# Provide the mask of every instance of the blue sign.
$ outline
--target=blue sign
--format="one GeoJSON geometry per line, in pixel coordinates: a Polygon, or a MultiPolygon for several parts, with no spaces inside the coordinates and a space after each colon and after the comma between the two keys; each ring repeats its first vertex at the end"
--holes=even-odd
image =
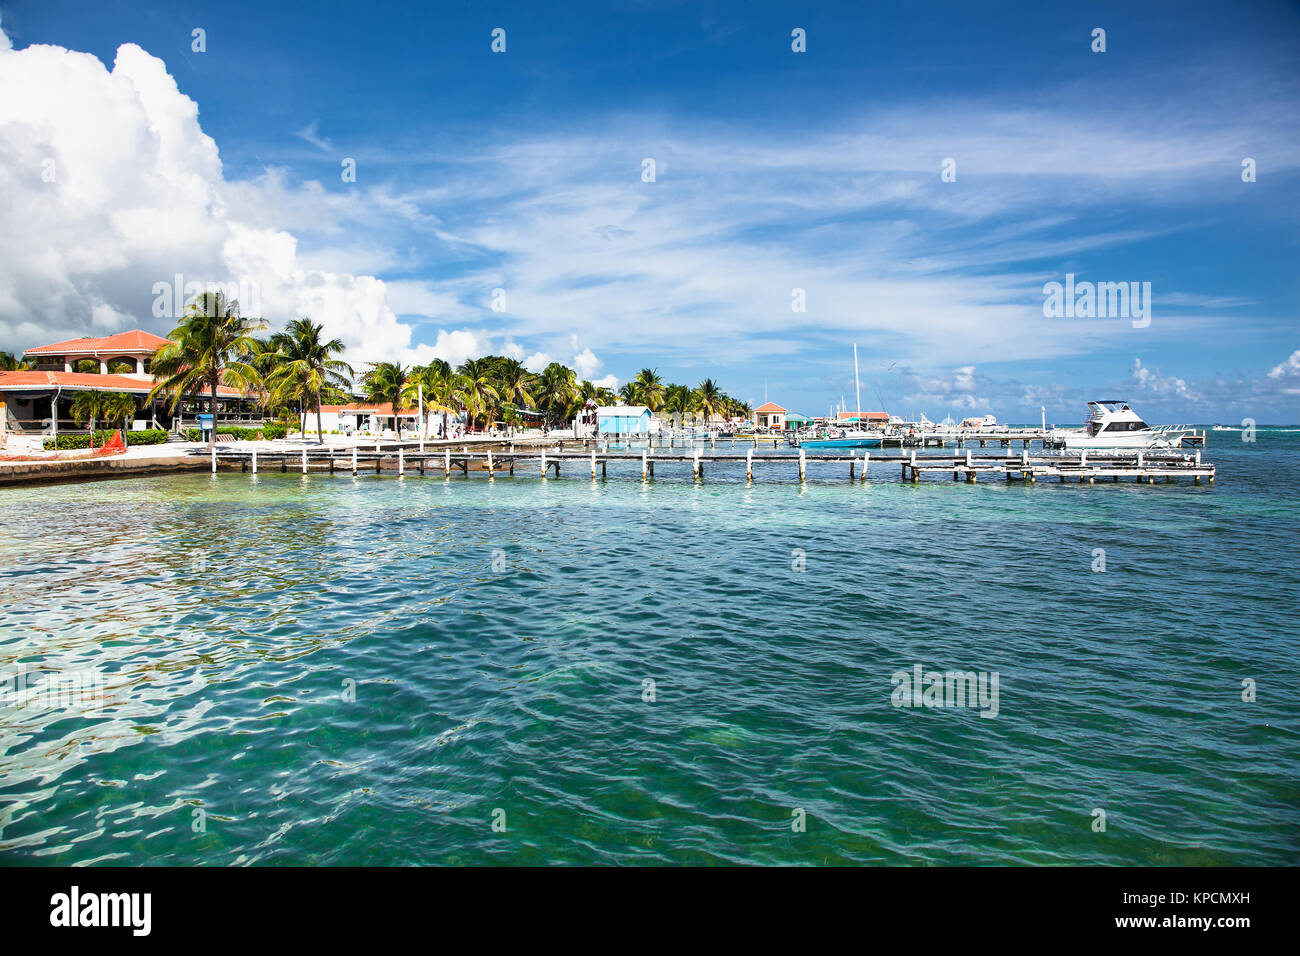
{"type": "Polygon", "coordinates": [[[205,431],[213,429],[214,419],[214,414],[198,414],[197,418],[200,429],[205,431]]]}

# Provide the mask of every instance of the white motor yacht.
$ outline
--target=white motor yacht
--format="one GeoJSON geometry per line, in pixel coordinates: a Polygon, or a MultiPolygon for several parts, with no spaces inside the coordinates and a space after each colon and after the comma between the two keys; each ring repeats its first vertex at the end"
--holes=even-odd
{"type": "Polygon", "coordinates": [[[1126,401],[1114,400],[1101,400],[1086,403],[1091,413],[1083,429],[1052,428],[1050,435],[1052,442],[1067,449],[1170,449],[1180,447],[1184,437],[1194,430],[1189,426],[1148,426],[1126,401]]]}

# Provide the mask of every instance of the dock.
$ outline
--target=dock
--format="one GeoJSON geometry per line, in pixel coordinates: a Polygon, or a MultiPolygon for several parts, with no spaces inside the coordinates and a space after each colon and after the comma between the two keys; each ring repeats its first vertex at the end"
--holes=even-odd
{"type": "Polygon", "coordinates": [[[1151,484],[1176,478],[1215,482],[1216,465],[1202,460],[1202,453],[1085,452],[1051,452],[977,456],[969,449],[959,454],[878,453],[848,449],[838,452],[755,455],[753,447],[742,453],[694,448],[688,451],[656,450],[611,450],[594,445],[583,449],[527,446],[505,444],[431,448],[393,442],[373,449],[357,447],[243,448],[220,444],[210,453],[203,448],[190,451],[191,458],[208,457],[211,471],[235,470],[257,474],[259,470],[410,476],[468,477],[473,473],[493,478],[505,476],[560,477],[562,473],[595,478],[622,477],[654,478],[656,465],[678,467],[699,481],[716,468],[743,471],[747,480],[806,481],[813,464],[823,476],[842,468],[849,479],[864,482],[872,465],[878,470],[898,468],[901,482],[917,483],[925,476],[940,476],[970,483],[989,478],[1032,483],[1054,479],[1085,484],[1126,479],[1151,484]]]}
{"type": "MultiPolygon", "coordinates": [[[[984,429],[957,429],[940,427],[925,429],[909,435],[886,435],[880,438],[880,448],[945,448],[950,445],[959,449],[970,447],[998,447],[1010,449],[1017,446],[1027,450],[1035,445],[1044,450],[1062,447],[1060,437],[1052,435],[1054,430],[1030,427],[1019,428],[1015,427],[984,429]]],[[[1193,449],[1206,447],[1206,435],[1204,431],[1192,431],[1182,437],[1181,446],[1193,449]]]]}

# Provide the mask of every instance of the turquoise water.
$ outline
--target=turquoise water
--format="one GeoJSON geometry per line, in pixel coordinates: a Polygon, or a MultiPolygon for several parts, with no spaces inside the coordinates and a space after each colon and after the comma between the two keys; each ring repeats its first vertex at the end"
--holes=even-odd
{"type": "Polygon", "coordinates": [[[747,488],[740,467],[716,467],[697,485],[685,465],[665,466],[644,486],[637,465],[613,466],[607,482],[568,472],[560,479],[204,474],[0,491],[0,670],[101,674],[102,698],[0,704],[0,861],[9,864],[951,863],[1294,864],[1300,844],[1300,706],[1296,698],[1300,432],[1264,431],[1254,445],[1214,432],[1206,455],[1221,466],[1216,485],[899,483],[896,466],[874,467],[867,484],[849,483],[842,467],[812,466],[806,486],[768,468],[747,488]],[[892,675],[915,667],[998,673],[997,717],[973,707],[896,708],[892,675]],[[1256,681],[1257,700],[1242,701],[1245,679],[1256,681]],[[1105,549],[1106,572],[1093,572],[1096,548],[1105,549]]]}

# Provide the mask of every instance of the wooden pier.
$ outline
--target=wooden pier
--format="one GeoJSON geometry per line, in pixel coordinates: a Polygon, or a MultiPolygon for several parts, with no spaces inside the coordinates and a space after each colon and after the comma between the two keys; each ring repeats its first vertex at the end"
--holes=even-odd
{"type": "Polygon", "coordinates": [[[653,479],[656,465],[688,465],[693,479],[701,480],[715,468],[744,469],[745,478],[806,481],[810,464],[819,466],[820,477],[831,471],[826,465],[846,469],[849,480],[865,481],[870,468],[899,468],[902,482],[918,483],[925,476],[938,475],[970,483],[989,478],[1032,483],[1053,479],[1092,484],[1098,481],[1127,479],[1149,483],[1183,478],[1214,483],[1216,465],[1202,461],[1201,453],[1090,452],[995,455],[917,453],[879,454],[849,449],[838,452],[755,455],[752,448],[742,453],[694,448],[689,451],[613,451],[597,448],[527,447],[503,444],[419,449],[413,445],[390,443],[390,447],[362,447],[241,448],[221,444],[211,453],[197,448],[190,456],[210,457],[212,473],[222,469],[256,473],[260,470],[410,476],[468,477],[472,472],[492,477],[534,475],[544,478],[563,474],[607,478],[612,464],[620,476],[639,475],[642,480],[653,479]]]}

